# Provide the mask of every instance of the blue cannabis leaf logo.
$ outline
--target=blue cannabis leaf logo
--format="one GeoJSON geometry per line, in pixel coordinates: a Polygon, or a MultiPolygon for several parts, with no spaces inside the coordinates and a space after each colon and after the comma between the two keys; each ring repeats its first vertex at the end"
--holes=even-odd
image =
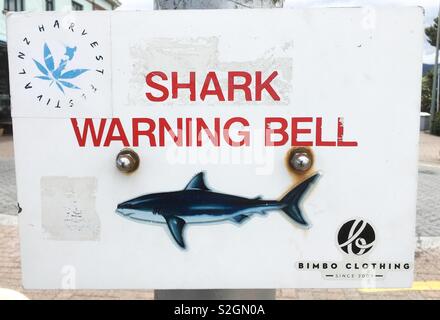
{"type": "Polygon", "coordinates": [[[64,88],[76,89],[80,89],[79,87],[72,83],[66,80],[74,79],[84,73],[90,70],[88,69],[74,69],[64,72],[68,62],[74,58],[76,50],[76,47],[70,47],[66,46],[66,51],[63,58],[60,61],[59,65],[55,69],[54,59],[50,49],[45,42],[43,49],[44,65],[36,60],[34,58],[33,60],[35,64],[41,73],[42,74],[34,77],[40,79],[50,81],[49,87],[54,83],[55,83],[61,92],[65,93],[64,88]]]}

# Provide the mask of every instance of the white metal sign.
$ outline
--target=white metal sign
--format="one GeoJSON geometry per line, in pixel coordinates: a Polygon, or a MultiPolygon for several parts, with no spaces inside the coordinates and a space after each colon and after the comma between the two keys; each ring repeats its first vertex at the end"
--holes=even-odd
{"type": "Polygon", "coordinates": [[[337,9],[289,10],[241,10],[63,13],[18,13],[8,15],[8,45],[19,204],[23,283],[28,288],[237,288],[410,286],[413,278],[418,129],[423,31],[422,8],[368,9],[337,9]],[[139,157],[138,167],[130,167],[135,157],[139,157]]]}

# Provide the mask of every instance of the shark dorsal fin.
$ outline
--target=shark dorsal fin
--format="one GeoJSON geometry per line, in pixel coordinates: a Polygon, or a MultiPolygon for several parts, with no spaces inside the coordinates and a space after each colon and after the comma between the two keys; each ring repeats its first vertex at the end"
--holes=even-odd
{"type": "Polygon", "coordinates": [[[190,180],[190,181],[184,189],[185,190],[201,190],[210,191],[210,190],[206,185],[204,179],[204,172],[200,172],[190,180]]]}

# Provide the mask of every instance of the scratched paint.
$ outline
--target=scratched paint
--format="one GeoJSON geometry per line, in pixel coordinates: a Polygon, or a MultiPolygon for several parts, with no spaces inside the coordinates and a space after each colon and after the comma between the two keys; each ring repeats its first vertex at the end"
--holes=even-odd
{"type": "Polygon", "coordinates": [[[58,240],[82,241],[99,240],[100,228],[100,220],[96,210],[96,199],[97,179],[93,177],[79,177],[77,178],[52,176],[48,177],[41,177],[41,184],[42,226],[45,239],[58,240]]]}
{"type": "MultiPolygon", "coordinates": [[[[227,72],[235,70],[245,70],[249,72],[262,71],[269,73],[275,70],[279,73],[272,83],[281,97],[280,101],[275,101],[264,95],[261,101],[257,102],[246,101],[243,93],[238,93],[233,102],[234,105],[240,104],[285,105],[289,104],[292,91],[292,80],[293,66],[292,52],[294,45],[292,41],[284,42],[277,46],[269,48],[258,58],[236,61],[223,60],[220,54],[221,37],[200,37],[179,39],[163,38],[156,38],[131,46],[130,51],[131,66],[130,75],[130,87],[127,100],[129,106],[143,101],[138,101],[145,96],[138,93],[145,91],[144,80],[146,71],[160,70],[164,72],[170,72],[179,70],[179,82],[185,83],[189,82],[189,72],[193,71],[199,74],[206,73],[206,70],[216,70],[221,88],[227,88],[227,72]]],[[[183,94],[183,97],[167,103],[179,105],[188,104],[188,99],[183,94]]],[[[207,99],[203,104],[214,105],[219,101],[207,99]]],[[[204,78],[196,78],[197,88],[202,86],[204,78]]],[[[259,41],[257,38],[252,41],[259,41]]]]}

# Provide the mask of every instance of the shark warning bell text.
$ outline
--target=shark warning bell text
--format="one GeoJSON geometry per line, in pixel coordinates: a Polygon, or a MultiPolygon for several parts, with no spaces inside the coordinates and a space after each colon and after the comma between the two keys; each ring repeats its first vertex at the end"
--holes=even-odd
{"type": "MultiPolygon", "coordinates": [[[[166,118],[141,118],[123,119],[119,118],[105,119],[94,119],[90,118],[82,119],[71,118],[71,124],[78,146],[108,147],[115,144],[127,147],[166,147],[172,145],[180,147],[202,147],[208,144],[217,147],[223,146],[240,147],[250,146],[253,142],[251,140],[252,123],[244,117],[235,117],[224,119],[217,117],[208,121],[200,117],[195,118],[178,118],[171,121],[166,118]]],[[[266,147],[297,146],[336,147],[357,147],[358,143],[355,139],[350,140],[346,139],[346,131],[343,118],[339,117],[326,122],[322,117],[293,117],[289,119],[278,117],[268,117],[263,119],[259,125],[255,125],[256,128],[263,128],[261,136],[266,147]]]]}

